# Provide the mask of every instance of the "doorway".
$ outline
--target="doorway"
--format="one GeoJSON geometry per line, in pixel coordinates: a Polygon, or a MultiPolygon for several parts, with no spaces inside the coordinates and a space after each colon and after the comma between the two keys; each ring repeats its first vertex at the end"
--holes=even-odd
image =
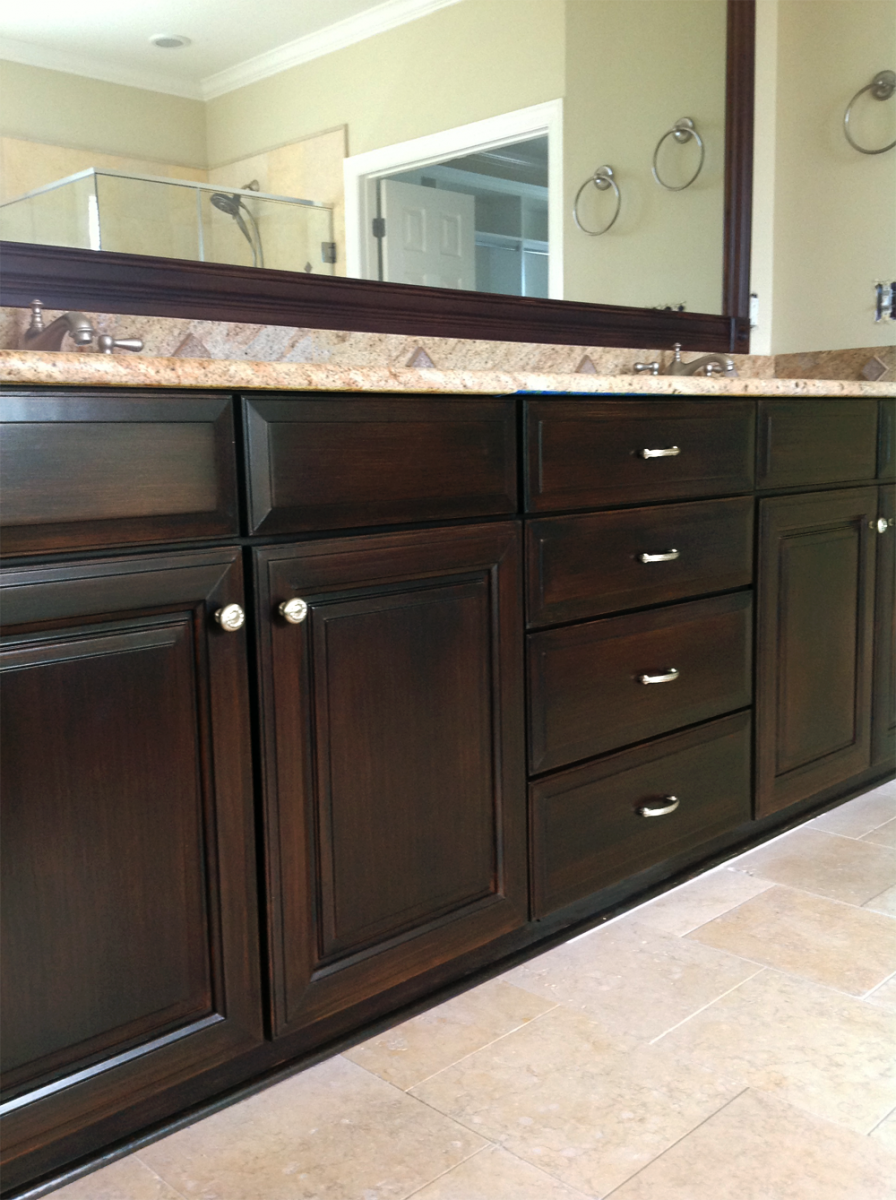
{"type": "Polygon", "coordinates": [[[562,101],[554,101],[348,158],[345,162],[347,274],[354,277],[536,297],[562,297],[562,101]]]}

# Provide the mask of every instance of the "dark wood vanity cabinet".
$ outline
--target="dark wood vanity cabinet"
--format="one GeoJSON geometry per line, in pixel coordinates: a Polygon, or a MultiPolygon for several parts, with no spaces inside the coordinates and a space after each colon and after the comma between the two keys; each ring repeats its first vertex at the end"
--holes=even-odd
{"type": "Polygon", "coordinates": [[[279,1068],[450,982],[601,911],[750,836],[751,818],[830,798],[892,772],[896,701],[893,666],[894,487],[876,402],[275,395],[9,389],[4,405],[3,778],[4,995],[3,1126],[9,1191],[279,1068]],[[228,632],[224,608],[243,608],[245,624],[228,632]]]}
{"type": "Polygon", "coordinates": [[[528,917],[523,753],[519,527],[514,521],[283,545],[256,551],[267,870],[269,977],[274,1037],[333,1021],[362,1002],[524,925],[528,917]],[[280,606],[298,597],[307,608],[299,622],[289,623],[280,606]]]}
{"type": "Polygon", "coordinates": [[[116,1140],[240,1080],[240,1060],[262,1043],[247,682],[243,631],[225,633],[213,613],[244,600],[239,549],[222,548],[12,567],[3,578],[2,701],[3,1095],[4,1186],[8,1188],[116,1140]]]}

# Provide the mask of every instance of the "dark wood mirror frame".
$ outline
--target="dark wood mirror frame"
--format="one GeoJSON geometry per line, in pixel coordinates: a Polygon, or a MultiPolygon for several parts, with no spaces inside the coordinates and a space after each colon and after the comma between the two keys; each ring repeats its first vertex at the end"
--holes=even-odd
{"type": "Polygon", "coordinates": [[[124,254],[3,242],[0,304],[22,308],[37,296],[50,308],[453,338],[653,348],[680,342],[684,348],[745,353],[749,351],[749,287],[752,178],[755,34],[755,0],[728,0],[725,146],[723,315],[684,313],[433,288],[124,254]]]}

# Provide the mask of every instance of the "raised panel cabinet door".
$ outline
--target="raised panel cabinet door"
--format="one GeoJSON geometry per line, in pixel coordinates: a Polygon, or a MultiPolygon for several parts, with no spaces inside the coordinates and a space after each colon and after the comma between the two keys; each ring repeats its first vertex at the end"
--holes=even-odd
{"type": "Polygon", "coordinates": [[[12,569],[3,577],[2,700],[3,1095],[4,1185],[36,1177],[188,1106],[236,1078],[230,1064],[263,1040],[258,960],[244,630],[226,632],[213,615],[225,606],[243,603],[240,551],[230,548],[12,569]]]}
{"type": "Polygon", "coordinates": [[[273,1029],[278,1036],[346,1012],[523,924],[527,919],[519,531],[515,523],[487,525],[275,547],[256,551],[259,622],[273,1029]],[[279,606],[297,597],[308,606],[289,622],[279,606]]]}
{"type": "Polygon", "coordinates": [[[878,488],[871,487],[767,499],[760,503],[760,543],[758,577],[757,668],[757,816],[765,816],[861,773],[870,765],[874,588],[878,488]]]}
{"type": "Polygon", "coordinates": [[[872,763],[877,764],[892,764],[896,755],[896,485],[884,485],[879,488],[879,504],[878,519],[874,661],[873,743],[872,763]]]}

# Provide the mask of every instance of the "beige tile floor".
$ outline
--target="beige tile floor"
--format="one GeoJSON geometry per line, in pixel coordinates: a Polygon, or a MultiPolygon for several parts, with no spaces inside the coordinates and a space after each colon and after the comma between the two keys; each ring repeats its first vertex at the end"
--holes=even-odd
{"type": "Polygon", "coordinates": [[[597,1200],[896,1200],[896,783],[890,783],[509,972],[54,1193],[57,1200],[597,1200]]]}

